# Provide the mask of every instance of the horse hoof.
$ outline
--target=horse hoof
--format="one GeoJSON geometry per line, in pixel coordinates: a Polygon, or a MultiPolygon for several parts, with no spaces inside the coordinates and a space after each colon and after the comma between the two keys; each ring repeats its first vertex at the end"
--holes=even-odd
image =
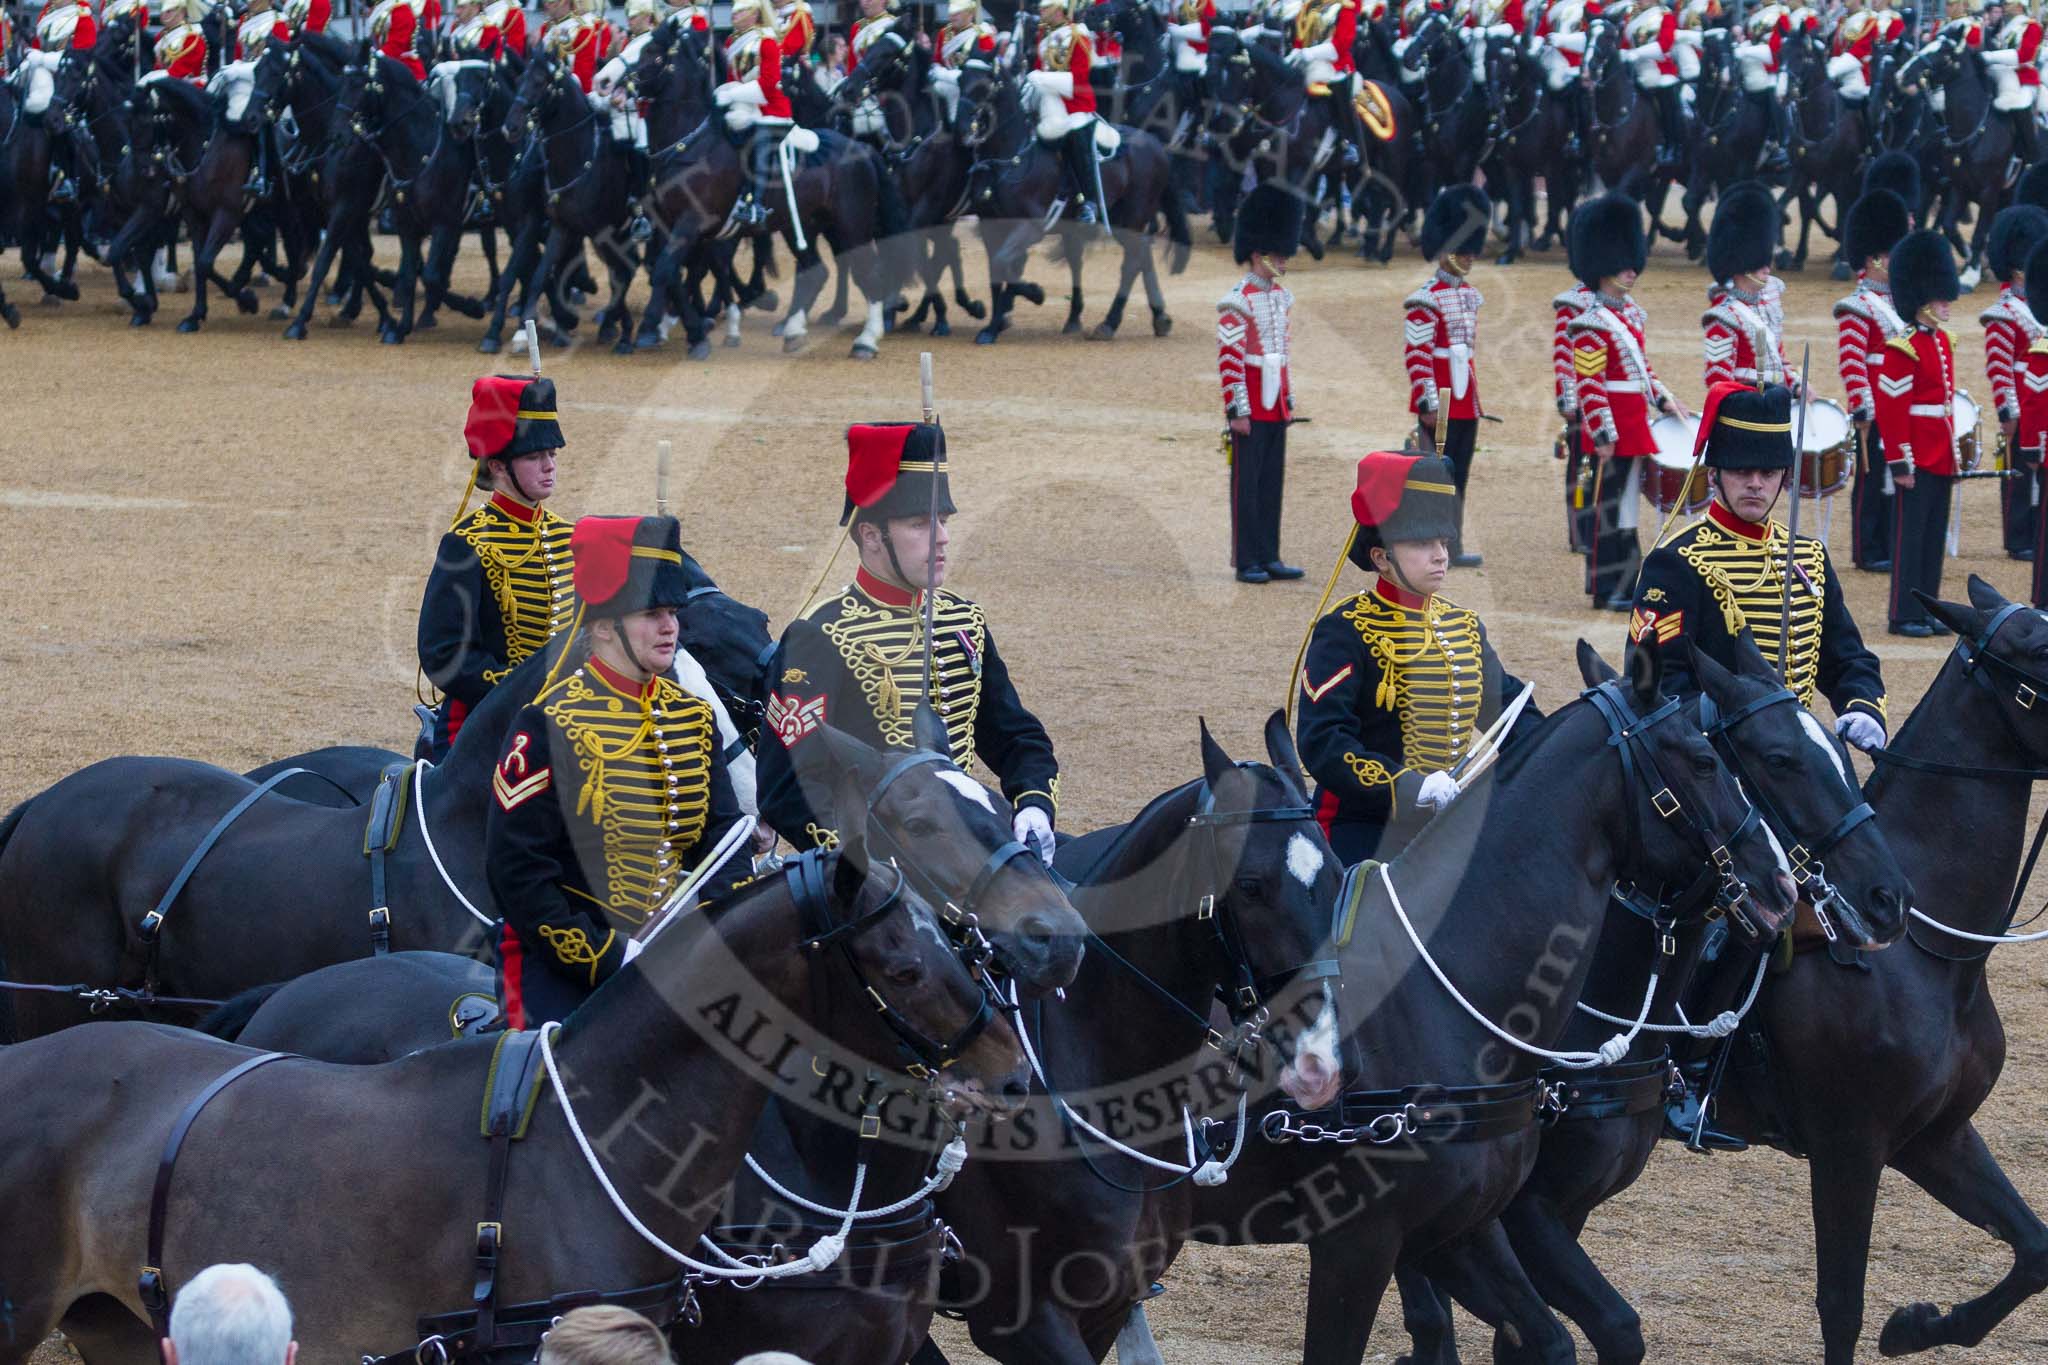
{"type": "Polygon", "coordinates": [[[1035,306],[1042,306],[1045,299],[1043,287],[1034,283],[1021,283],[1011,287],[1015,296],[1031,303],[1035,306]]]}
{"type": "Polygon", "coordinates": [[[502,342],[497,336],[486,336],[479,342],[478,351],[483,354],[494,355],[500,353],[502,342]]]}
{"type": "Polygon", "coordinates": [[[877,351],[875,347],[856,341],[850,349],[850,358],[865,361],[874,360],[877,356],[877,351]]]}
{"type": "Polygon", "coordinates": [[[269,320],[276,321],[285,321],[291,317],[291,312],[281,304],[270,309],[269,320]]]}
{"type": "Polygon", "coordinates": [[[617,327],[612,322],[606,322],[598,331],[597,340],[600,345],[608,344],[614,341],[617,335],[617,327]]]}
{"type": "Polygon", "coordinates": [[[1079,319],[1071,317],[1062,326],[1062,335],[1072,335],[1078,333],[1083,329],[1079,319]]]}
{"type": "Polygon", "coordinates": [[[1847,281],[1852,278],[1852,272],[1846,261],[1836,261],[1830,276],[1834,281],[1841,282],[1847,281]]]}
{"type": "Polygon", "coordinates": [[[987,313],[986,306],[978,301],[969,301],[959,305],[969,318],[977,321],[984,319],[987,313]]]}
{"type": "Polygon", "coordinates": [[[935,338],[941,338],[950,336],[952,330],[948,322],[941,321],[934,323],[930,331],[930,335],[935,338]]]}
{"type": "Polygon", "coordinates": [[[201,324],[199,319],[188,317],[179,322],[175,330],[182,334],[192,334],[199,332],[201,324]]]}
{"type": "Polygon", "coordinates": [[[1932,1332],[1943,1316],[1933,1303],[1919,1302],[1896,1309],[1888,1319],[1880,1335],[1879,1349],[1882,1356],[1893,1357],[1918,1352],[1933,1344],[1932,1332]]]}
{"type": "Polygon", "coordinates": [[[21,323],[21,316],[17,307],[11,304],[0,304],[0,319],[4,321],[10,330],[18,329],[21,323]]]}
{"type": "Polygon", "coordinates": [[[782,349],[785,354],[798,354],[805,348],[805,336],[799,335],[797,336],[785,336],[783,340],[782,349]]]}
{"type": "Polygon", "coordinates": [[[559,328],[550,332],[547,339],[550,345],[558,349],[568,349],[572,344],[572,338],[568,332],[559,328]]]}
{"type": "Polygon", "coordinates": [[[738,349],[742,344],[742,338],[737,336],[728,335],[722,338],[722,344],[725,348],[732,349],[738,349]]]}
{"type": "Polygon", "coordinates": [[[438,327],[438,318],[431,315],[426,315],[419,318],[414,325],[414,331],[432,330],[438,327]]]}
{"type": "Polygon", "coordinates": [[[287,340],[302,341],[307,337],[307,328],[303,322],[293,321],[284,329],[283,336],[287,340]]]}
{"type": "Polygon", "coordinates": [[[246,288],[237,293],[235,300],[238,311],[245,315],[253,315],[259,311],[260,303],[254,291],[246,288]]]}
{"type": "Polygon", "coordinates": [[[780,338],[784,336],[786,321],[777,321],[771,328],[771,337],[780,338]]]}
{"type": "Polygon", "coordinates": [[[688,355],[691,360],[700,361],[706,361],[710,358],[712,350],[708,340],[692,343],[688,350],[688,355]]]}
{"type": "Polygon", "coordinates": [[[993,326],[980,330],[975,337],[975,344],[979,346],[993,345],[997,340],[999,333],[993,326]]]}
{"type": "Polygon", "coordinates": [[[1802,268],[1801,264],[1795,264],[1796,259],[1793,252],[1781,249],[1776,255],[1775,268],[1780,271],[1792,270],[1802,268]]]}
{"type": "Polygon", "coordinates": [[[634,355],[638,349],[632,337],[621,335],[613,345],[612,350],[615,355],[626,356],[634,355]]]}
{"type": "Polygon", "coordinates": [[[1501,266],[1509,266],[1514,264],[1516,259],[1514,253],[1510,252],[1505,252],[1496,258],[1496,265],[1501,266]]]}
{"type": "Polygon", "coordinates": [[[1116,334],[1116,329],[1111,327],[1106,321],[1098,324],[1089,332],[1090,340],[1105,341],[1113,340],[1116,334]]]}
{"type": "Polygon", "coordinates": [[[58,300],[67,301],[79,301],[80,295],[77,286],[73,282],[59,280],[52,287],[46,290],[46,301],[52,297],[58,300]]]}
{"type": "Polygon", "coordinates": [[[779,294],[773,290],[764,290],[749,306],[755,310],[770,313],[779,311],[779,294]]]}
{"type": "MultiPolygon", "coordinates": [[[[152,316],[148,311],[138,310],[132,313],[129,324],[133,329],[150,325],[152,316]]],[[[10,325],[13,325],[13,319],[9,318],[10,325]]]]}
{"type": "MultiPolygon", "coordinates": [[[[921,333],[924,325],[920,319],[910,318],[894,324],[891,330],[897,331],[910,335],[915,335],[921,333]]],[[[937,330],[938,324],[934,324],[933,335],[943,335],[937,330]]]]}

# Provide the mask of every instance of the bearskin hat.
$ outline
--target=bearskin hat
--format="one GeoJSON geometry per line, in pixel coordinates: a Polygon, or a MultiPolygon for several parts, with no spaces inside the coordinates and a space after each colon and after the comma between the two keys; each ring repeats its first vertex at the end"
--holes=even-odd
{"type": "Polygon", "coordinates": [[[1257,253],[1290,258],[1297,251],[1302,229],[1303,213],[1300,195],[1281,184],[1265,182],[1255,187],[1238,205],[1233,240],[1233,253],[1236,263],[1245,264],[1257,253]]]}
{"type": "Polygon", "coordinates": [[[2048,160],[2031,166],[2021,177],[2015,187],[2013,203],[2032,206],[2048,209],[2048,160]]]}
{"type": "Polygon", "coordinates": [[[1647,262],[1647,245],[1642,208],[1634,201],[1622,195],[1609,194],[1585,201],[1572,209],[1567,255],[1572,274],[1590,288],[1597,288],[1599,280],[1629,270],[1641,270],[1647,262]]]}
{"type": "Polygon", "coordinates": [[[1862,182],[1862,193],[1866,195],[1878,189],[1890,190],[1906,204],[1910,212],[1918,208],[1920,193],[1920,178],[1918,166],[1910,154],[1895,150],[1882,153],[1871,161],[1865,170],[1862,182]]]}
{"type": "Polygon", "coordinates": [[[2000,211],[1991,224],[1986,253],[1986,265],[2001,283],[2009,283],[2014,272],[2021,270],[2034,245],[2048,235],[2048,210],[2028,204],[2014,204],[2000,211]]]}
{"type": "Polygon", "coordinates": [[[1909,233],[1894,246],[1889,258],[1890,280],[1894,305],[1901,318],[1912,323],[1927,303],[1938,300],[1955,301],[1960,295],[1960,286],[1953,254],[1944,236],[1937,231],[1920,230],[1909,233]]]}
{"type": "Polygon", "coordinates": [[[2033,305],[2032,280],[2036,278],[2034,271],[2038,269],[2043,273],[2038,277],[2045,283],[2039,288],[2043,309],[2048,311],[2048,236],[2037,240],[2029,255],[2025,258],[2022,267],[2030,287],[2026,291],[2030,309],[2033,305]]]}
{"type": "Polygon", "coordinates": [[[1752,272],[1769,265],[1777,248],[1779,222],[1776,201],[1767,188],[1751,180],[1732,186],[1718,201],[1710,226],[1706,248],[1706,262],[1711,280],[1729,282],[1735,275],[1752,272]]]}
{"type": "Polygon", "coordinates": [[[1470,184],[1452,185],[1438,193],[1425,215],[1419,236],[1419,247],[1424,258],[1434,261],[1446,255],[1475,255],[1484,250],[1493,211],[1492,202],[1484,191],[1470,184]]]}
{"type": "Polygon", "coordinates": [[[1844,256],[1852,270],[1861,271],[1870,259],[1888,256],[1892,247],[1911,230],[1911,212],[1906,203],[1897,193],[1888,189],[1873,189],[1867,191],[1850,206],[1844,223],[1842,243],[1844,256]]]}

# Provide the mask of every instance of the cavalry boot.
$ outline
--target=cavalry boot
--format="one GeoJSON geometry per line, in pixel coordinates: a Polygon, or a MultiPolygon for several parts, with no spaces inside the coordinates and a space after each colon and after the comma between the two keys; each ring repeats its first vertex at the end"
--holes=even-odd
{"type": "Polygon", "coordinates": [[[645,202],[649,189],[649,158],[646,150],[628,142],[625,146],[630,202],[629,236],[636,242],[649,241],[653,235],[653,225],[646,213],[645,202]]]}
{"type": "Polygon", "coordinates": [[[1768,139],[1760,150],[1758,171],[1760,175],[1782,174],[1790,171],[1790,158],[1785,148],[1789,140],[1785,111],[1779,102],[1766,96],[1762,100],[1768,119],[1768,139]]]}
{"type": "Polygon", "coordinates": [[[1082,199],[1079,221],[1097,225],[1101,235],[1110,235],[1111,228],[1099,171],[1094,126],[1090,124],[1067,134],[1062,143],[1062,150],[1082,199]]]}
{"type": "Polygon", "coordinates": [[[1683,1143],[1689,1150],[1703,1154],[1719,1151],[1745,1151],[1749,1145],[1744,1139],[1710,1126],[1711,1094],[1722,1073],[1722,1063],[1732,1039],[1722,1039],[1707,1056],[1680,1065],[1681,1091],[1665,1102],[1664,1134],[1666,1138],[1683,1143]]]}
{"type": "Polygon", "coordinates": [[[1662,136],[1658,159],[1660,170],[1675,171],[1684,161],[1685,147],[1683,132],[1683,107],[1678,88],[1674,85],[1659,89],[1656,93],[1656,105],[1662,136]]]}
{"type": "Polygon", "coordinates": [[[750,141],[744,161],[748,169],[748,175],[734,210],[734,217],[742,226],[757,227],[764,225],[769,220],[769,211],[763,202],[767,180],[772,174],[773,148],[769,138],[757,132],[750,141]]]}
{"type": "Polygon", "coordinates": [[[269,195],[269,182],[266,172],[268,157],[268,130],[260,125],[255,132],[255,155],[252,159],[248,176],[243,187],[244,196],[261,200],[269,195]]]}

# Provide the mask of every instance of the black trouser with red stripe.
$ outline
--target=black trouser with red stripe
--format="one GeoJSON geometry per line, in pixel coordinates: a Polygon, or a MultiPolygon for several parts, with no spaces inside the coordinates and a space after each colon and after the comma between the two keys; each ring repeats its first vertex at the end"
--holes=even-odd
{"type": "Polygon", "coordinates": [[[1285,471],[1286,421],[1250,421],[1248,435],[1233,435],[1230,487],[1233,555],[1232,565],[1239,570],[1259,568],[1280,561],[1280,527],[1285,471]]]}
{"type": "Polygon", "coordinates": [[[1916,469],[1911,487],[1896,487],[1891,588],[1888,613],[1891,626],[1928,619],[1927,613],[1913,596],[1914,588],[1930,597],[1939,597],[1955,477],[1916,469]]]}
{"type": "Polygon", "coordinates": [[[1463,535],[1469,478],[1476,449],[1477,418],[1448,419],[1440,415],[1438,420],[1446,423],[1441,452],[1451,465],[1455,490],[1455,524],[1457,532],[1452,545],[1453,554],[1463,554],[1463,535]]]}
{"type": "Polygon", "coordinates": [[[1999,480],[2003,533],[2003,545],[2008,554],[2022,556],[2034,553],[2038,544],[2036,528],[2036,479],[2024,478],[1999,480]]]}
{"type": "Polygon", "coordinates": [[[1593,536],[1585,574],[1585,588],[1597,608],[1613,598],[1632,596],[1641,555],[1636,524],[1636,509],[1629,500],[1640,495],[1631,485],[1631,474],[1646,457],[1610,457],[1599,460],[1593,509],[1593,536]]]}
{"type": "Polygon", "coordinates": [[[1855,466],[1852,494],[1852,558],[1857,568],[1865,568],[1889,560],[1892,545],[1893,495],[1885,490],[1886,466],[1879,430],[1873,421],[1864,432],[1855,466]]]}

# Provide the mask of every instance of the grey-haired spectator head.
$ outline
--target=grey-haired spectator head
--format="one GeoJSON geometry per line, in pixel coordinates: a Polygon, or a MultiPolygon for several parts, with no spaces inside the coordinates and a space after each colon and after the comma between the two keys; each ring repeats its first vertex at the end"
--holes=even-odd
{"type": "Polygon", "coordinates": [[[294,1365],[298,1343],[292,1339],[292,1314],[284,1295],[268,1275],[249,1264],[229,1263],[210,1266],[192,1278],[176,1295],[170,1318],[170,1337],[165,1343],[165,1365],[294,1365]]]}
{"type": "Polygon", "coordinates": [[[575,1309],[562,1317],[543,1339],[538,1365],[673,1365],[665,1335],[653,1322],[632,1310],[612,1305],[598,1305],[575,1309]]]}
{"type": "Polygon", "coordinates": [[[802,1358],[786,1352],[761,1352],[749,1355],[736,1362],[735,1365],[811,1365],[802,1358]]]}

